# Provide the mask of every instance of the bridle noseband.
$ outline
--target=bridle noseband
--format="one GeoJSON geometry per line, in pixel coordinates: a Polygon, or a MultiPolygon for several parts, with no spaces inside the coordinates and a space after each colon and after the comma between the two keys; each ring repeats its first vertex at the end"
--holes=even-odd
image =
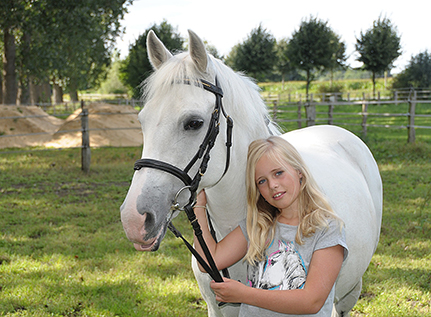
{"type": "Polygon", "coordinates": [[[202,79],[195,81],[187,79],[175,83],[180,83],[199,86],[215,95],[216,99],[215,106],[211,116],[209,126],[203,141],[195,155],[183,170],[169,163],[153,159],[145,158],[137,160],[134,165],[134,170],[137,171],[143,168],[154,168],[171,174],[181,180],[185,186],[178,191],[176,195],[171,209],[171,213],[168,218],[168,228],[178,237],[182,239],[198,261],[216,282],[224,282],[218,270],[202,236],[202,231],[193,210],[193,206],[195,202],[197,190],[202,177],[205,173],[210,159],[210,151],[214,147],[216,139],[219,133],[220,117],[221,112],[226,119],[226,162],[224,171],[221,177],[216,184],[223,178],[229,168],[230,160],[230,150],[232,146],[232,138],[233,120],[224,110],[222,103],[223,92],[216,77],[214,85],[209,82],[202,79]],[[178,230],[172,225],[171,221],[175,212],[180,210],[185,211],[208,261],[209,266],[191,245],[186,241],[178,230]],[[187,189],[190,191],[190,197],[188,202],[184,207],[180,208],[177,199],[180,193],[187,189]],[[188,173],[200,158],[201,163],[195,176],[191,178],[188,173]]]}

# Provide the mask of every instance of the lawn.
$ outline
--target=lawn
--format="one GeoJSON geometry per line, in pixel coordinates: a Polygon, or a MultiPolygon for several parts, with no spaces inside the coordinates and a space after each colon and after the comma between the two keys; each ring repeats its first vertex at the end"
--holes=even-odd
{"type": "MultiPolygon", "coordinates": [[[[206,306],[202,300],[190,267],[190,255],[185,247],[169,233],[156,253],[138,253],[127,240],[121,226],[119,208],[126,194],[133,172],[133,163],[140,156],[141,148],[102,148],[92,150],[91,172],[87,175],[80,170],[80,151],[76,149],[53,151],[0,153],[0,316],[206,316],[206,306]]],[[[377,251],[364,277],[362,295],[354,309],[353,316],[420,316],[431,315],[431,240],[431,146],[427,135],[418,137],[417,144],[407,144],[405,131],[386,135],[385,129],[369,132],[365,140],[374,154],[379,165],[384,185],[384,210],[381,237],[377,251]]],[[[180,215],[174,222],[189,240],[192,233],[184,216],[180,215]]]]}

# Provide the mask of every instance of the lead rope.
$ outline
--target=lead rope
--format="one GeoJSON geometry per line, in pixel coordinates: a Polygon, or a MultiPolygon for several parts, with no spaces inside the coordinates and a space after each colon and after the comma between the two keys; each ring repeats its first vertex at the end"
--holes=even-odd
{"type": "MultiPolygon", "coordinates": [[[[168,227],[171,232],[178,238],[182,239],[184,243],[192,254],[193,254],[198,262],[211,277],[214,281],[220,283],[224,281],[219,271],[204,239],[202,232],[201,227],[195,214],[192,207],[193,201],[191,200],[185,207],[184,205],[184,210],[193,229],[195,235],[200,245],[209,264],[209,265],[190,243],[185,239],[179,230],[175,228],[171,221],[168,223],[168,227]]],[[[218,306],[220,307],[227,304],[223,302],[219,302],[218,306]]],[[[226,268],[223,272],[227,271],[228,278],[229,274],[226,268]]],[[[216,235],[213,235],[214,240],[216,235]]]]}

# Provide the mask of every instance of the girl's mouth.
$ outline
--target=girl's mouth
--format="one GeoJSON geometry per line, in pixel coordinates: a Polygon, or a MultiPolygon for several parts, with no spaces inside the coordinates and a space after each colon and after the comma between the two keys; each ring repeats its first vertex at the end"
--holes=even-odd
{"type": "Polygon", "coordinates": [[[282,197],[284,194],[284,192],[280,192],[278,193],[277,193],[274,195],[273,196],[274,199],[278,199],[282,197]]]}

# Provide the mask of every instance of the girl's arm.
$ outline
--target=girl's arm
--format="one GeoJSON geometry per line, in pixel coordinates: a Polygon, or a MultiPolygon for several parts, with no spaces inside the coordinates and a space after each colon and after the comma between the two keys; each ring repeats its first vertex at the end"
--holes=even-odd
{"type": "MultiPolygon", "coordinates": [[[[194,208],[195,213],[201,227],[205,241],[213,257],[217,267],[220,270],[233,265],[244,257],[247,251],[247,241],[239,226],[236,228],[218,243],[216,243],[211,235],[209,230],[206,212],[205,208],[206,204],[206,197],[203,189],[198,195],[196,204],[194,208]]],[[[206,260],[205,256],[196,237],[194,235],[194,245],[199,254],[206,260]]],[[[202,272],[205,272],[200,264],[199,267],[202,272]]]]}
{"type": "Polygon", "coordinates": [[[344,248],[339,245],[315,251],[312,257],[309,268],[309,272],[303,289],[291,290],[264,290],[249,287],[233,280],[226,279],[224,283],[211,283],[211,287],[215,292],[217,301],[238,303],[238,302],[247,304],[286,314],[315,314],[322,308],[336,280],[342,265],[344,254],[344,248]]]}

